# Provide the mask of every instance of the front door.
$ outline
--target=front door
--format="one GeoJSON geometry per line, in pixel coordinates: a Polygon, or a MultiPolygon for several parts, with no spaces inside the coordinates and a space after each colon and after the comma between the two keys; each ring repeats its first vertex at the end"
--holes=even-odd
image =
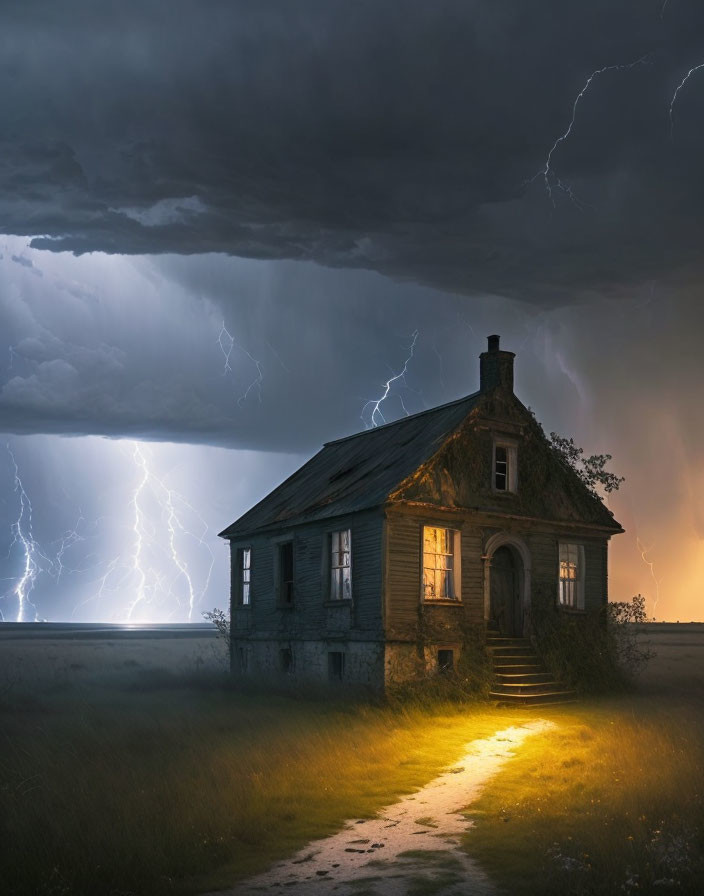
{"type": "Polygon", "coordinates": [[[522,622],[519,601],[518,577],[514,557],[510,549],[506,546],[497,548],[491,560],[490,577],[490,626],[504,635],[513,637],[521,635],[522,622]]]}

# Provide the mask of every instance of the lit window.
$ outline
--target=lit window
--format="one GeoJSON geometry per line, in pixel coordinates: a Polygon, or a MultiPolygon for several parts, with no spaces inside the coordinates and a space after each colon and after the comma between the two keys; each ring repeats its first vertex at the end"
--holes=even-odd
{"type": "Polygon", "coordinates": [[[577,609],[584,609],[584,589],[583,585],[584,573],[583,548],[578,544],[560,543],[559,548],[559,580],[558,601],[561,606],[577,609]]]}
{"type": "Polygon", "coordinates": [[[450,529],[425,526],[423,530],[423,595],[425,600],[455,600],[459,597],[456,585],[456,557],[455,544],[458,533],[450,529]]]}
{"type": "Polygon", "coordinates": [[[517,484],[517,451],[516,446],[508,443],[496,442],[494,448],[493,482],[495,490],[505,492],[515,492],[517,484]]]}
{"type": "Polygon", "coordinates": [[[244,606],[250,606],[251,567],[251,548],[243,548],[240,552],[240,604],[244,606]]]}
{"type": "Polygon", "coordinates": [[[331,550],[330,567],[331,571],[330,590],[330,600],[351,600],[352,596],[351,589],[351,531],[347,529],[331,533],[331,550]]]}

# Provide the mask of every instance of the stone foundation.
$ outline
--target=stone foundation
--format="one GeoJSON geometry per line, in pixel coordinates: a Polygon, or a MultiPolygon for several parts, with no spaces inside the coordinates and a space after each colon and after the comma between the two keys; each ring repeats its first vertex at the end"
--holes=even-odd
{"type": "Polygon", "coordinates": [[[292,680],[302,684],[345,684],[368,687],[377,690],[382,690],[384,685],[384,643],[380,641],[277,640],[235,639],[232,644],[232,670],[234,676],[255,680],[269,679],[292,680]]]}
{"type": "Polygon", "coordinates": [[[452,651],[452,662],[456,669],[462,647],[458,644],[425,645],[420,654],[416,644],[405,642],[386,643],[378,641],[336,640],[242,639],[234,638],[232,646],[232,669],[234,677],[260,681],[269,680],[273,682],[289,680],[302,684],[345,684],[365,687],[380,691],[387,686],[434,676],[440,672],[439,651],[452,651]]]}
{"type": "Polygon", "coordinates": [[[460,643],[444,644],[427,644],[419,651],[417,644],[406,642],[392,642],[386,644],[384,660],[385,672],[385,682],[387,686],[400,684],[404,682],[418,680],[434,676],[440,672],[439,651],[451,650],[453,663],[456,668],[461,652],[461,647],[460,643]]]}

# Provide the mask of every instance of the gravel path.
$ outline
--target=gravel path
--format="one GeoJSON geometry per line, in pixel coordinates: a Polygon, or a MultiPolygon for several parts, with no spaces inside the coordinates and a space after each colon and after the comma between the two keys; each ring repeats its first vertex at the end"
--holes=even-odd
{"type": "Polygon", "coordinates": [[[461,760],[417,792],[382,810],[372,819],[347,822],[342,830],[330,837],[312,842],[297,854],[262,873],[217,896],[248,896],[260,893],[290,893],[294,896],[322,896],[329,893],[338,896],[408,896],[416,891],[441,896],[479,896],[496,892],[487,877],[461,847],[461,836],[472,825],[461,812],[476,799],[486,783],[513,755],[514,751],[527,737],[554,727],[553,723],[538,719],[520,726],[509,727],[490,737],[470,742],[461,760]]]}

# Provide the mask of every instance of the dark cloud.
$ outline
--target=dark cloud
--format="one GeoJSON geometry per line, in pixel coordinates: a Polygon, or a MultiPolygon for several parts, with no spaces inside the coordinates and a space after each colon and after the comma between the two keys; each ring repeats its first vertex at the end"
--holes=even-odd
{"type": "MultiPolygon", "coordinates": [[[[222,528],[299,462],[271,452],[312,453],[323,441],[362,428],[361,409],[404,364],[414,330],[420,333],[408,375],[382,408],[388,419],[467,394],[477,386],[477,357],[491,331],[517,354],[517,393],[547,427],[575,437],[588,451],[609,451],[628,484],[612,506],[629,533],[614,542],[612,596],[626,598],[639,590],[655,600],[653,575],[637,545],[651,546],[668,614],[695,615],[702,572],[704,418],[698,411],[704,370],[698,338],[704,326],[701,298],[704,68],[679,93],[670,133],[669,102],[690,68],[704,61],[704,5],[691,0],[669,4],[661,20],[661,0],[526,3],[516,0],[224,2],[29,2],[3,5],[0,115],[0,231],[32,238],[7,237],[0,257],[0,431],[10,433],[36,502],[42,540],[51,544],[82,508],[89,518],[101,516],[105,479],[114,479],[115,526],[129,539],[126,498],[140,472],[123,444],[53,436],[102,436],[176,442],[173,468],[204,477],[190,495],[203,495],[204,514],[222,528]],[[567,130],[576,97],[595,69],[641,61],[597,76],[580,102],[571,135],[553,152],[554,209],[541,176],[550,147],[567,130]],[[254,451],[224,452],[216,465],[204,443],[254,451]],[[573,191],[577,204],[555,185],[557,177],[573,191]]],[[[10,467],[0,467],[6,483],[1,528],[7,532],[18,507],[10,467]]]]}
{"type": "Polygon", "coordinates": [[[255,258],[312,259],[331,266],[361,267],[462,292],[495,291],[554,304],[599,291],[628,291],[652,278],[687,279],[700,270],[704,85],[694,78],[677,100],[675,140],[670,140],[668,110],[673,92],[691,66],[704,61],[704,7],[695,0],[674,3],[661,20],[659,2],[597,0],[591,3],[444,0],[437,2],[306,0],[257,4],[246,2],[140,2],[106,8],[83,2],[27,3],[4,13],[0,211],[6,232],[31,235],[39,248],[143,254],[221,252],[255,258]],[[573,102],[590,73],[603,66],[632,63],[646,54],[648,63],[597,77],[581,103],[573,134],[554,154],[554,169],[582,201],[581,211],[560,194],[553,210],[540,179],[524,184],[543,167],[549,148],[569,123],[573,102]]]}

